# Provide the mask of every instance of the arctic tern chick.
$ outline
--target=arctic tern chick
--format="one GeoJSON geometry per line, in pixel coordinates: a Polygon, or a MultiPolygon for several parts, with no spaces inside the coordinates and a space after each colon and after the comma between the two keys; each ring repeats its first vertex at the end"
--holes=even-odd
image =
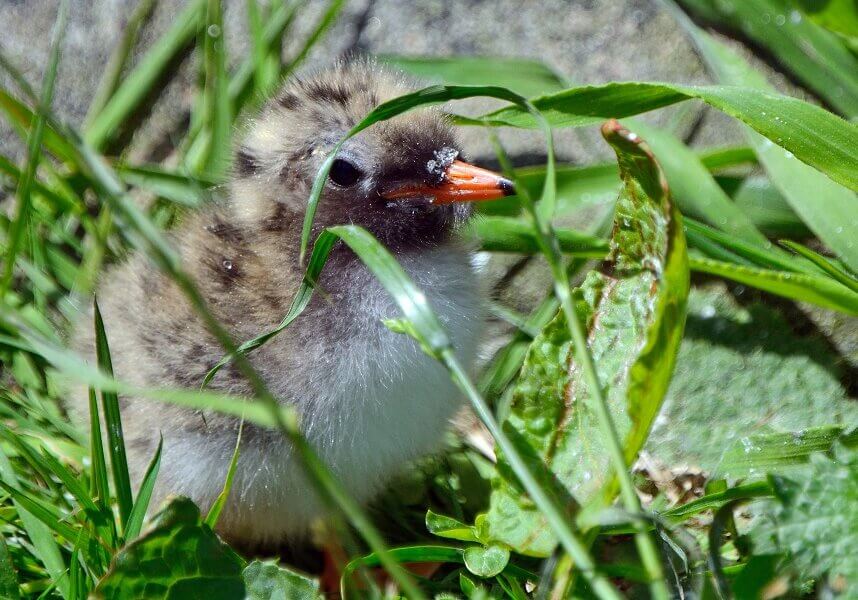
{"type": "MultiPolygon", "coordinates": [[[[400,315],[392,299],[347,246],[335,246],[319,283],[325,294],[316,294],[308,308],[290,327],[248,357],[276,398],[297,408],[304,434],[351,494],[360,501],[369,501],[409,461],[437,449],[449,420],[460,405],[460,397],[443,368],[421,352],[414,340],[387,330],[381,320],[400,315]]],[[[236,154],[227,198],[187,217],[171,234],[185,270],[191,275],[214,314],[240,342],[273,328],[287,311],[304,273],[298,257],[301,226],[312,182],[324,158],[349,129],[378,104],[410,91],[403,78],[362,61],[289,82],[250,122],[236,154]]],[[[392,252],[427,297],[451,337],[458,355],[467,365],[473,357],[482,324],[482,300],[470,250],[455,237],[456,228],[469,216],[470,206],[462,201],[493,199],[512,193],[511,182],[459,160],[458,139],[441,113],[434,109],[420,109],[375,125],[345,143],[334,162],[318,206],[314,235],[327,225],[353,223],[367,228],[392,252]]],[[[97,293],[118,379],[143,386],[198,388],[206,372],[224,355],[222,349],[172,280],[139,254],[107,274],[97,293]]],[[[221,491],[238,433],[239,419],[139,398],[121,397],[121,411],[132,477],[138,486],[162,434],[164,447],[153,507],[170,494],[187,495],[206,512],[221,491]]],[[[245,424],[233,487],[217,528],[228,540],[248,546],[267,546],[302,537],[314,520],[325,517],[324,507],[281,433],[245,424]]],[[[251,387],[231,364],[217,373],[209,388],[251,397],[251,387]]],[[[91,320],[81,319],[75,344],[91,357],[94,353],[91,320]]],[[[88,413],[83,393],[74,408],[81,417],[88,413]]]]}

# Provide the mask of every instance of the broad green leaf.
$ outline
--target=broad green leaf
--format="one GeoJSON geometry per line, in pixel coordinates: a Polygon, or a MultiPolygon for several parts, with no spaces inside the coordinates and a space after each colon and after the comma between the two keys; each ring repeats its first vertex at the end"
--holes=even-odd
{"type": "Polygon", "coordinates": [[[836,424],[848,431],[858,425],[858,408],[841,382],[843,375],[842,360],[820,335],[801,335],[793,330],[790,319],[769,305],[747,298],[749,291],[735,288],[735,300],[722,283],[715,283],[705,287],[695,286],[689,297],[689,313],[675,373],[663,406],[646,446],[646,451],[663,465],[685,464],[717,474],[727,453],[748,451],[748,456],[754,455],[753,444],[744,445],[740,439],[784,434],[784,441],[793,440],[791,433],[836,424]]]}
{"type": "MultiPolygon", "coordinates": [[[[624,185],[618,201],[607,274],[592,272],[576,293],[579,318],[587,325],[591,350],[600,379],[605,383],[608,406],[623,443],[627,462],[632,460],[644,441],[669,383],[684,323],[684,306],[689,284],[686,250],[679,214],[671,202],[664,179],[648,148],[632,133],[620,130],[606,135],[616,152],[624,185]]],[[[561,312],[533,342],[515,387],[506,427],[517,434],[518,443],[528,445],[530,456],[541,458],[557,480],[579,502],[596,510],[612,500],[616,487],[604,441],[588,402],[588,387],[574,361],[570,335],[561,312]]],[[[539,512],[522,493],[499,456],[500,477],[495,481],[486,520],[489,536],[524,554],[548,556],[556,543],[539,512]]]]}
{"type": "Polygon", "coordinates": [[[176,498],[157,515],[143,536],[130,543],[116,555],[109,571],[96,587],[93,597],[99,599],[147,598],[152,599],[204,598],[208,600],[232,600],[245,597],[246,588],[242,576],[242,559],[228,546],[219,540],[212,530],[201,521],[199,509],[187,498],[176,498]]]}
{"type": "MultiPolygon", "coordinates": [[[[801,129],[789,132],[781,131],[773,138],[750,121],[745,121],[754,131],[746,128],[747,138],[773,183],[783,195],[793,209],[816,235],[841,257],[850,268],[858,271],[858,197],[854,192],[839,185],[801,162],[807,162],[838,182],[856,191],[854,182],[836,177],[821,166],[805,158],[791,146],[791,141],[804,140],[811,141],[814,135],[808,130],[817,126],[815,121],[808,118],[801,123],[801,129]]],[[[726,84],[743,86],[746,93],[771,93],[772,89],[763,76],[753,70],[741,57],[697,27],[686,18],[681,21],[709,66],[720,80],[726,84]]],[[[794,116],[789,112],[773,106],[760,108],[761,120],[781,124],[789,123],[794,116]]],[[[854,124],[842,122],[839,127],[850,137],[854,138],[858,129],[854,124]]],[[[825,153],[820,146],[816,151],[821,155],[825,153]]],[[[858,147],[853,139],[853,150],[858,147]]]]}
{"type": "Polygon", "coordinates": [[[452,539],[469,542],[477,542],[479,541],[474,527],[461,522],[451,517],[437,514],[428,509],[426,516],[426,526],[430,533],[437,536],[452,539]]]}
{"type": "Polygon", "coordinates": [[[465,564],[468,570],[475,575],[486,578],[493,577],[502,572],[508,563],[510,558],[510,552],[508,548],[500,545],[493,544],[486,546],[471,546],[465,549],[463,556],[465,564]]]}
{"type": "Polygon", "coordinates": [[[527,59],[471,56],[437,57],[420,57],[389,55],[382,55],[377,58],[382,62],[432,83],[441,83],[451,85],[491,85],[505,87],[522,96],[532,97],[558,91],[566,87],[564,79],[554,71],[541,62],[527,59]]]}
{"type": "Polygon", "coordinates": [[[849,51],[836,36],[804,17],[796,8],[793,0],[744,0],[727,4],[717,0],[679,0],[683,6],[726,28],[739,31],[774,56],[783,67],[793,73],[818,96],[848,119],[858,115],[858,58],[849,51]]]}
{"type": "Polygon", "coordinates": [[[782,560],[782,556],[762,554],[764,555],[754,555],[750,557],[740,573],[732,583],[731,589],[736,598],[760,598],[765,597],[766,588],[776,575],[778,565],[782,560]]]}
{"type": "Polygon", "coordinates": [[[632,128],[646,139],[665,174],[674,200],[684,215],[705,220],[709,224],[743,241],[765,246],[771,246],[769,242],[735,203],[728,196],[705,167],[699,157],[677,138],[668,132],[644,124],[636,121],[632,128]]]}
{"type": "Polygon", "coordinates": [[[319,582],[289,569],[280,566],[274,562],[263,562],[255,559],[244,570],[242,574],[246,588],[246,600],[321,600],[323,597],[319,590],[319,582]]]}
{"type": "Polygon", "coordinates": [[[824,27],[850,38],[858,39],[858,9],[853,0],[792,0],[793,4],[814,21],[824,27]]]}
{"type": "MultiPolygon", "coordinates": [[[[641,82],[625,82],[571,88],[557,93],[532,99],[532,103],[553,127],[578,127],[596,124],[607,118],[621,118],[646,112],[692,99],[699,99],[746,124],[776,144],[793,153],[796,158],[814,167],[832,179],[854,190],[858,190],[858,126],[814,105],[789,97],[756,89],[751,86],[688,86],[673,84],[641,82]]],[[[517,106],[509,106],[476,118],[456,117],[459,122],[466,124],[536,128],[540,123],[527,111],[517,106]]]]}
{"type": "Polygon", "coordinates": [[[802,472],[789,477],[772,477],[777,502],[769,502],[767,511],[757,510],[759,520],[751,535],[757,545],[786,553],[788,570],[797,574],[799,583],[809,580],[825,580],[830,587],[846,598],[858,596],[858,532],[858,450],[839,447],[832,458],[814,453],[807,468],[802,472]]]}

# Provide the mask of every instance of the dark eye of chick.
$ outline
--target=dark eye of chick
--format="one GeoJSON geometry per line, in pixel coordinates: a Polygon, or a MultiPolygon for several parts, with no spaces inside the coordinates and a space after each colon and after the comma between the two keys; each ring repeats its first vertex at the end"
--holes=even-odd
{"type": "Polygon", "coordinates": [[[363,177],[363,172],[350,162],[344,159],[336,159],[333,163],[329,175],[332,182],[341,187],[350,187],[363,177]]]}

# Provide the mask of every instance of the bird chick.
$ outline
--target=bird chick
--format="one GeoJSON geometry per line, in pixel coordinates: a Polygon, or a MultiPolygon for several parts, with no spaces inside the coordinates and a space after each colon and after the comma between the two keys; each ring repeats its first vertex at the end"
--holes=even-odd
{"type": "MultiPolygon", "coordinates": [[[[442,366],[423,354],[410,338],[389,331],[381,322],[400,313],[389,295],[348,248],[341,244],[333,250],[318,285],[324,290],[288,329],[248,356],[277,400],[294,406],[300,416],[303,433],[345,488],[359,501],[369,501],[407,462],[435,450],[461,399],[442,366]]],[[[271,329],[284,316],[303,278],[298,252],[303,218],[313,179],[325,157],[348,130],[378,104],[409,91],[404,79],[369,63],[342,64],[315,76],[294,79],[251,120],[236,156],[226,199],[188,216],[170,235],[183,264],[217,318],[239,342],[271,329]]],[[[346,142],[336,157],[318,206],[314,229],[351,222],[367,228],[389,248],[426,296],[448,332],[460,359],[468,365],[475,352],[484,310],[470,250],[454,235],[470,212],[467,204],[452,201],[498,198],[512,191],[509,181],[458,160],[459,145],[447,120],[435,109],[417,110],[377,124],[346,142]]],[[[205,374],[224,353],[175,283],[138,254],[106,275],[97,292],[117,378],[141,386],[198,388],[205,374]]],[[[187,495],[206,512],[221,491],[238,433],[239,419],[134,397],[120,399],[130,470],[138,486],[162,434],[163,452],[153,507],[169,494],[187,495]]],[[[287,440],[279,432],[245,424],[231,493],[217,527],[227,539],[245,546],[266,546],[301,537],[326,512],[287,440]]],[[[241,396],[253,395],[248,383],[232,365],[222,368],[209,387],[241,396]]],[[[90,321],[83,318],[76,334],[76,347],[93,357],[94,345],[90,321]]],[[[72,411],[87,416],[85,394],[80,394],[72,411]]]]}

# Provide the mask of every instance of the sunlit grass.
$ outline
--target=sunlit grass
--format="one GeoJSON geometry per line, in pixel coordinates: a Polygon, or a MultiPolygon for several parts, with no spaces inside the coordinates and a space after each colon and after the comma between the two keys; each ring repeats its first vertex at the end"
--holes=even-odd
{"type": "MultiPolygon", "coordinates": [[[[769,581],[793,577],[790,552],[776,547],[782,562],[765,562],[735,539],[734,507],[772,497],[784,503],[778,514],[791,516],[781,469],[813,464],[815,453],[854,453],[857,437],[836,422],[792,441],[771,435],[750,441],[752,452],[726,454],[724,459],[751,481],[713,481],[702,498],[668,508],[662,496],[642,507],[631,468],[665,393],[684,320],[682,289],[690,271],[740,283],[789,300],[858,316],[858,202],[858,127],[841,117],[854,117],[852,95],[830,99],[824,78],[795,56],[796,46],[772,35],[772,49],[836,112],[770,92],[750,67],[670,5],[718,78],[729,86],[688,86],[642,82],[573,87],[541,63],[472,58],[383,59],[439,82],[376,107],[347,137],[403,112],[431,104],[481,96],[504,100],[509,105],[479,118],[452,117],[466,126],[540,128],[546,140],[546,163],[515,170],[499,146],[499,160],[522,192],[477,216],[462,232],[486,252],[532,256],[550,266],[552,288],[527,317],[500,306],[498,312],[519,327],[474,380],[461,366],[439,321],[394,257],[366,231],[353,226],[332,227],[311,240],[313,218],[334,152],[317,175],[309,201],[300,249],[307,273],[287,315],[253,340],[235,340],[213,316],[163,232],[178,215],[209,200],[210,188],[226,178],[234,122],[294,72],[340,14],[344,2],[332,0],[290,58],[280,53],[296,19],[307,18],[302,2],[248,3],[252,53],[231,62],[220,0],[193,0],[132,70],[125,63],[153,4],[144,0],[134,13],[80,131],[50,112],[53,83],[61,57],[65,4],[56,22],[49,65],[36,92],[5,57],[0,63],[20,89],[0,91],[0,110],[28,147],[21,166],[0,155],[0,172],[8,208],[1,217],[3,270],[0,282],[0,355],[3,367],[0,437],[0,597],[86,598],[97,589],[130,598],[147,577],[115,566],[164,549],[140,538],[160,464],[160,444],[138,491],[132,489],[124,452],[119,397],[131,391],[162,401],[226,412],[280,431],[290,439],[318,492],[338,509],[334,528],[349,556],[341,586],[349,597],[385,594],[366,572],[357,586],[350,574],[380,564],[406,598],[547,598],[579,593],[619,599],[630,587],[663,599],[677,592],[745,594],[752,572],[769,581]],[[383,511],[356,504],[304,439],[294,413],[279,404],[245,356],[276,335],[288,335],[288,325],[308,306],[329,251],[337,242],[349,245],[403,309],[402,319],[389,324],[442,363],[496,443],[500,469],[475,444],[451,438],[443,455],[423,461],[380,501],[383,511]],[[174,279],[224,349],[222,365],[233,361],[253,386],[255,403],[202,390],[139,390],[114,379],[104,324],[96,306],[97,369],[65,347],[71,318],[93,290],[100,272],[132,251],[142,252],[174,279]],[[559,222],[599,202],[611,210],[619,193],[664,203],[651,186],[662,173],[636,145],[640,134],[658,158],[681,216],[671,220],[668,274],[654,284],[657,309],[643,347],[619,349],[638,388],[617,395],[587,346],[586,289],[571,285],[572,275],[624,254],[622,217],[611,238],[564,228],[559,222]],[[569,469],[539,455],[509,417],[527,372],[527,350],[561,319],[569,358],[584,375],[580,398],[597,417],[592,431],[611,458],[587,464],[604,482],[590,499],[566,485],[569,469]],[[670,133],[624,120],[634,133],[605,129],[620,162],[578,166],[554,165],[552,135],[558,128],[586,126],[699,99],[747,125],[749,146],[699,152],[688,148],[670,133]],[[126,163],[120,144],[137,122],[145,100],[165,87],[170,63],[193,46],[203,73],[188,128],[175,144],[181,167],[126,163]],[[770,238],[768,213],[747,211],[731,196],[730,178],[759,177],[759,166],[767,173],[759,205],[778,189],[785,202],[778,226],[804,233],[799,239],[770,238]],[[500,535],[489,504],[508,492],[543,520],[526,534],[549,540],[549,550],[500,535]],[[90,387],[90,428],[86,433],[71,425],[63,408],[70,378],[90,387]],[[429,576],[417,577],[401,563],[441,563],[429,576]],[[158,198],[144,210],[130,196],[140,190],[158,198]],[[712,528],[690,521],[715,514],[712,528]],[[619,496],[623,508],[607,509],[619,496]]],[[[210,533],[219,511],[199,516],[190,505],[175,504],[158,518],[158,527],[185,526],[211,553],[193,558],[200,573],[225,560],[223,589],[256,589],[271,582],[281,593],[312,597],[318,590],[312,578],[238,557],[210,533]]],[[[858,73],[833,68],[851,60],[842,39],[807,20],[794,28],[811,37],[820,63],[849,90],[858,89],[858,73]]],[[[820,589],[836,588],[838,574],[800,572],[820,589]]],[[[715,20],[719,11],[683,0],[715,20]]],[[[566,423],[549,423],[572,436],[576,431],[566,423]]]]}

